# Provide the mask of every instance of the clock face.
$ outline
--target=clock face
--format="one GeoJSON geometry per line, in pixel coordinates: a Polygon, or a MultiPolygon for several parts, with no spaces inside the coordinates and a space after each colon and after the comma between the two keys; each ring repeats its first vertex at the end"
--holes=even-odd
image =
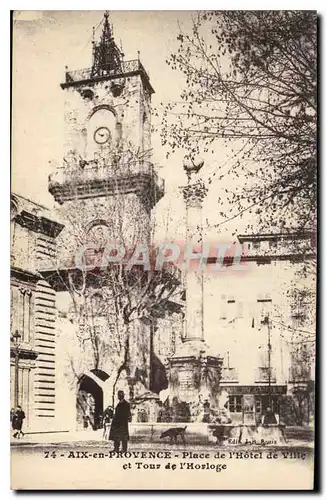
{"type": "Polygon", "coordinates": [[[110,140],[111,136],[109,129],[106,127],[99,127],[94,133],[94,139],[96,143],[100,144],[104,144],[108,142],[110,140]]]}

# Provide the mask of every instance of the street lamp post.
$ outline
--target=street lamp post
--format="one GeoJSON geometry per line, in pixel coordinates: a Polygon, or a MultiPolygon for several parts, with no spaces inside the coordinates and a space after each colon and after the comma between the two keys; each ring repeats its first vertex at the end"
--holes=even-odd
{"type": "Polygon", "coordinates": [[[19,357],[20,351],[19,351],[21,335],[18,331],[16,329],[12,336],[12,340],[14,345],[15,361],[15,394],[14,392],[15,407],[17,407],[19,403],[19,357]]]}
{"type": "Polygon", "coordinates": [[[269,315],[268,313],[267,318],[268,338],[268,392],[269,406],[272,407],[271,388],[271,378],[272,374],[271,357],[271,348],[272,350],[271,342],[271,327],[269,315]]]}
{"type": "Polygon", "coordinates": [[[269,312],[264,318],[264,319],[261,324],[267,325],[267,343],[268,365],[268,405],[270,408],[272,404],[271,389],[272,374],[271,357],[271,352],[272,348],[271,341],[271,325],[270,321],[269,312]]]}
{"type": "Polygon", "coordinates": [[[272,348],[271,341],[271,325],[270,321],[269,312],[265,317],[263,323],[267,325],[267,341],[268,361],[268,406],[272,407],[271,406],[272,404],[271,391],[272,368],[271,363],[271,352],[272,348]]]}

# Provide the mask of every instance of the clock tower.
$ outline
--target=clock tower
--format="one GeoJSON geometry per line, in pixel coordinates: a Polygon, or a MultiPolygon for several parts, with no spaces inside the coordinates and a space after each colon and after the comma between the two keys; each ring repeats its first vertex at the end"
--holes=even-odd
{"type": "Polygon", "coordinates": [[[119,378],[120,387],[130,391],[127,395],[130,399],[151,388],[152,327],[137,318],[130,323],[125,318],[125,307],[130,307],[142,294],[133,281],[134,275],[124,269],[116,278],[115,271],[101,268],[81,272],[75,261],[78,252],[90,243],[93,247],[104,249],[108,242],[123,245],[126,250],[133,250],[138,243],[150,244],[151,234],[151,210],[164,194],[164,183],[159,179],[151,160],[151,97],[154,92],[147,73],[139,58],[127,61],[115,42],[107,12],[103,20],[101,38],[93,41],[91,68],[72,71],[66,68],[65,80],[61,85],[65,98],[64,131],[64,160],[49,177],[49,191],[60,206],[61,218],[65,225],[58,246],[58,256],[56,268],[45,273],[46,278],[56,290],[58,303],[64,304],[61,315],[62,323],[57,340],[57,348],[64,353],[59,358],[63,364],[57,367],[57,393],[63,394],[56,399],[64,402],[63,423],[67,420],[68,413],[72,416],[71,423],[81,420],[76,413],[89,399],[95,414],[99,416],[115,392],[115,382],[125,369],[125,386],[119,378]],[[67,383],[67,367],[72,366],[73,386],[67,383]]]}
{"type": "Polygon", "coordinates": [[[159,179],[151,161],[151,96],[154,92],[147,74],[139,58],[125,62],[124,55],[115,42],[112,27],[109,22],[108,13],[105,13],[100,41],[93,40],[92,66],[86,69],[71,71],[66,68],[65,80],[61,85],[65,95],[64,140],[64,155],[63,162],[49,178],[49,190],[59,204],[63,206],[63,212],[78,216],[78,226],[87,232],[99,227],[114,241],[123,239],[129,247],[140,241],[148,244],[150,237],[150,210],[164,194],[163,182],[159,179]]]}

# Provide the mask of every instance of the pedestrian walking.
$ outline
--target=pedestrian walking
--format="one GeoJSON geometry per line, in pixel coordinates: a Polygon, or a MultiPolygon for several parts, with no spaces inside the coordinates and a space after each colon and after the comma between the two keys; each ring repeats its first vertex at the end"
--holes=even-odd
{"type": "Polygon", "coordinates": [[[114,441],[114,451],[118,452],[120,447],[120,443],[122,443],[122,451],[125,452],[127,451],[127,443],[129,439],[129,435],[128,424],[131,420],[131,414],[130,407],[129,403],[125,399],[123,390],[119,390],[117,394],[119,401],[115,409],[115,411],[111,425],[109,439],[114,441]]]}
{"type": "Polygon", "coordinates": [[[24,435],[23,431],[22,430],[23,421],[25,418],[25,414],[21,406],[18,405],[12,415],[12,428],[14,432],[13,437],[16,438],[23,437],[24,435]]]}
{"type": "Polygon", "coordinates": [[[105,410],[103,414],[103,421],[102,419],[103,427],[103,439],[109,439],[109,436],[110,424],[112,420],[114,413],[114,411],[112,407],[110,406],[108,406],[105,410]]]}

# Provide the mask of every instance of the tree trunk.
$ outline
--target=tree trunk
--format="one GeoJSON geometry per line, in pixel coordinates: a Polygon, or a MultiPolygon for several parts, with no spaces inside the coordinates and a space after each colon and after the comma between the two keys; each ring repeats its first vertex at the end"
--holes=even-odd
{"type": "Polygon", "coordinates": [[[111,405],[114,409],[115,403],[115,397],[116,387],[119,380],[121,374],[125,368],[125,361],[120,366],[114,367],[108,379],[104,382],[103,393],[103,400],[104,408],[111,405]]]}

